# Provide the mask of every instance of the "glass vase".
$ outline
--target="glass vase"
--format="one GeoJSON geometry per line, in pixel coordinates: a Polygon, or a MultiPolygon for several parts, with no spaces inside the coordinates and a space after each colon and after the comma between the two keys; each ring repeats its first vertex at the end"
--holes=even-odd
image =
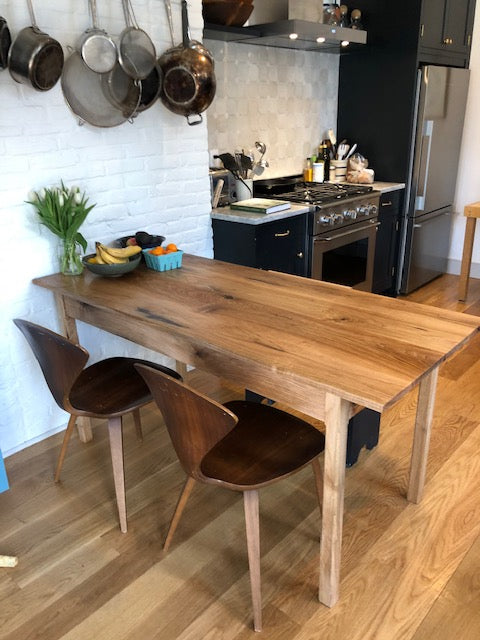
{"type": "Polygon", "coordinates": [[[75,242],[61,241],[59,249],[59,260],[60,272],[65,275],[80,275],[83,271],[83,266],[79,249],[79,247],[75,242]]]}

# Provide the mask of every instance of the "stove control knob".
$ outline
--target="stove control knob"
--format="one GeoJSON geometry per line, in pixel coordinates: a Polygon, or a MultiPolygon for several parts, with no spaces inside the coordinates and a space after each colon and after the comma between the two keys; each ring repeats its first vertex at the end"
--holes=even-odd
{"type": "Polygon", "coordinates": [[[343,222],[344,218],[344,214],[343,212],[341,213],[336,213],[332,214],[332,216],[334,224],[340,223],[343,222]]]}
{"type": "Polygon", "coordinates": [[[319,223],[323,225],[333,225],[334,223],[334,219],[332,215],[330,214],[326,214],[328,215],[323,215],[319,217],[319,223]]]}
{"type": "Polygon", "coordinates": [[[345,218],[348,218],[354,220],[357,218],[357,210],[353,209],[348,209],[343,214],[345,218]]]}
{"type": "Polygon", "coordinates": [[[357,207],[357,211],[358,215],[362,215],[365,216],[369,214],[368,209],[368,205],[360,205],[357,207]]]}
{"type": "Polygon", "coordinates": [[[370,204],[368,205],[367,205],[369,212],[370,215],[376,215],[378,211],[378,209],[376,205],[374,204],[370,204]]]}

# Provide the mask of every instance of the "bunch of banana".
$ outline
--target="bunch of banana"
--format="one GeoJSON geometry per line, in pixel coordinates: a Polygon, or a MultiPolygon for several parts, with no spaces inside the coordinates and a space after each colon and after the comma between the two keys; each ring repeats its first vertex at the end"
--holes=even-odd
{"type": "Polygon", "coordinates": [[[98,264],[118,264],[127,263],[131,257],[142,251],[141,246],[128,246],[124,248],[109,247],[99,242],[96,242],[96,255],[90,259],[90,262],[98,264]]]}

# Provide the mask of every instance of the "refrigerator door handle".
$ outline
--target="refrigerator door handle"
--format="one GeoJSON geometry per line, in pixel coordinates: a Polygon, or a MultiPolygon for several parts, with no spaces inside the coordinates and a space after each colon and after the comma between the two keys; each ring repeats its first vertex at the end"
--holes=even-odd
{"type": "Polygon", "coordinates": [[[421,158],[423,166],[423,177],[421,174],[419,181],[418,194],[415,200],[415,210],[419,211],[423,211],[425,206],[426,187],[428,180],[432,139],[433,127],[433,120],[426,120],[424,124],[424,131],[422,136],[421,149],[421,158]],[[425,163],[423,165],[423,159],[426,155],[425,163]],[[427,147],[425,155],[425,146],[427,147]]]}
{"type": "Polygon", "coordinates": [[[427,221],[426,221],[422,223],[414,223],[413,226],[414,229],[418,228],[422,228],[425,225],[437,218],[443,216],[448,216],[452,214],[449,212],[443,212],[435,216],[430,217],[427,221]]]}

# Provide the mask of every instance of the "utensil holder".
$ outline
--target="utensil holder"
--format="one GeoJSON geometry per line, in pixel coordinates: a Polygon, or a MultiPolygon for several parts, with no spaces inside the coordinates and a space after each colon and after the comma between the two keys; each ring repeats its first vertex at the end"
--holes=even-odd
{"type": "Polygon", "coordinates": [[[244,179],[243,182],[240,180],[235,180],[235,189],[238,202],[239,201],[250,199],[253,197],[253,179],[244,179]]]}
{"type": "Polygon", "coordinates": [[[331,166],[335,168],[335,182],[346,182],[346,175],[348,160],[344,159],[342,160],[331,160],[331,166]]]}

